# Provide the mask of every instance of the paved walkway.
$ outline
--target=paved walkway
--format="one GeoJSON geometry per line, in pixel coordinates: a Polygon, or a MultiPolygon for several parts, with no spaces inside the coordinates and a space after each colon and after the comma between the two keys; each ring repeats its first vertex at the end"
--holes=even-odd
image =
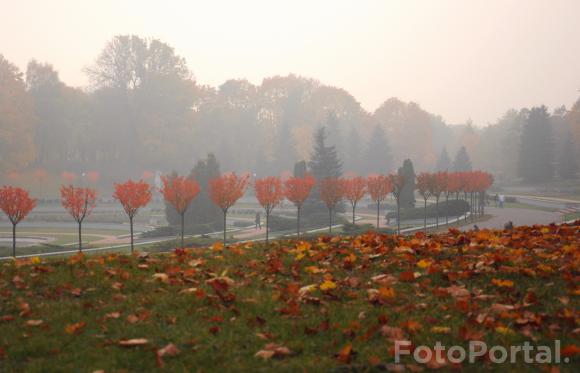
{"type": "MultiPolygon", "coordinates": [[[[503,229],[505,223],[512,221],[515,226],[523,225],[546,224],[562,221],[562,216],[556,212],[519,208],[506,208],[486,207],[485,211],[486,215],[492,215],[489,220],[476,223],[480,229],[503,229]]],[[[473,223],[460,228],[464,230],[472,229],[473,223]]]]}

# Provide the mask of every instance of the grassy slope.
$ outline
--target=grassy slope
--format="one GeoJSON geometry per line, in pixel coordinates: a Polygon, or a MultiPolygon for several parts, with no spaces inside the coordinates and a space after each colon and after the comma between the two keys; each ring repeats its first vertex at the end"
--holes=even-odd
{"type": "MultiPolygon", "coordinates": [[[[326,371],[350,364],[360,371],[371,370],[374,365],[392,362],[390,338],[398,334],[419,344],[433,345],[438,340],[447,346],[458,343],[466,346],[465,333],[478,334],[489,344],[520,344],[532,337],[540,344],[552,345],[554,339],[561,339],[563,345],[578,345],[578,281],[578,226],[563,228],[547,227],[541,229],[521,228],[512,232],[446,233],[425,240],[421,234],[413,238],[368,234],[356,237],[321,238],[311,242],[277,241],[267,250],[261,245],[234,246],[227,249],[196,250],[143,257],[121,255],[76,257],[39,263],[18,261],[0,263],[0,371],[119,371],[149,371],[160,365],[154,351],[173,342],[181,351],[177,356],[162,358],[167,371],[205,371],[326,371]],[[264,361],[253,355],[270,342],[288,347],[293,355],[264,361]],[[146,337],[148,344],[138,347],[120,347],[118,341],[146,337]],[[349,344],[357,354],[342,356],[343,363],[335,355],[349,344]],[[310,293],[297,291],[307,285],[316,285],[310,293]],[[469,292],[460,297],[454,291],[464,286],[469,292]],[[494,279],[512,280],[499,285],[492,283],[494,279]],[[42,320],[41,325],[33,326],[30,320],[42,320]],[[369,289],[379,290],[379,294],[369,296],[369,289]],[[451,328],[432,331],[433,326],[451,328]],[[420,277],[410,279],[411,272],[420,277]]],[[[471,371],[493,367],[483,363],[467,367],[471,371]]],[[[537,369],[529,366],[511,366],[510,369],[537,369]]],[[[562,371],[571,370],[574,364],[561,366],[562,371]]]]}

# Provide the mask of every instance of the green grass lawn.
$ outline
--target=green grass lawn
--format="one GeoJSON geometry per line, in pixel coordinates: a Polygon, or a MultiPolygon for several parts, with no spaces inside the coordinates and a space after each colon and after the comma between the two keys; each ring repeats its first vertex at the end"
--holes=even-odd
{"type": "MultiPolygon", "coordinates": [[[[144,372],[162,368],[166,371],[237,371],[241,372],[300,371],[377,371],[406,368],[392,363],[394,339],[410,339],[415,345],[458,344],[466,347],[469,338],[506,346],[532,340],[534,345],[552,345],[555,339],[561,340],[563,353],[574,360],[559,367],[561,371],[574,371],[578,366],[578,295],[579,226],[520,228],[511,231],[451,232],[425,237],[421,233],[407,238],[369,233],[358,236],[319,237],[310,241],[273,241],[268,248],[261,244],[236,245],[225,249],[218,243],[209,249],[184,249],[168,254],[144,255],[95,255],[46,260],[0,261],[0,372],[39,372],[60,371],[91,372],[96,370],[144,372]]],[[[527,365],[494,366],[484,359],[475,364],[463,363],[465,371],[489,370],[536,371],[542,367],[527,365]]],[[[424,367],[406,358],[402,362],[415,371],[424,367]]],[[[444,371],[460,368],[444,361],[444,371]]]]}

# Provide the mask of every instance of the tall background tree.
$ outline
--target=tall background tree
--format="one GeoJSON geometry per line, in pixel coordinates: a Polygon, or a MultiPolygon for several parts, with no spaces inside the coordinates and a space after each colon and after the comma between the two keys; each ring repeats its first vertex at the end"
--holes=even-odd
{"type": "MultiPolygon", "coordinates": [[[[342,163],[339,159],[334,145],[326,145],[327,136],[325,127],[320,127],[316,133],[314,139],[314,146],[308,166],[311,175],[319,182],[328,178],[339,179],[342,175],[342,163]]],[[[319,213],[325,210],[325,205],[321,197],[320,184],[315,186],[309,198],[304,206],[304,212],[306,216],[314,213],[319,213]]],[[[339,204],[332,209],[333,213],[337,211],[342,211],[342,206],[339,204]]]]}
{"type": "Polygon", "coordinates": [[[446,171],[451,169],[452,163],[451,165],[451,160],[448,154],[447,149],[446,147],[443,147],[440,154],[436,164],[435,171],[446,171]]]}
{"type": "Polygon", "coordinates": [[[545,106],[541,106],[532,108],[527,121],[521,133],[519,164],[519,174],[526,182],[539,182],[548,181],[552,179],[554,175],[554,149],[552,128],[548,111],[545,106]]]}
{"type": "Polygon", "coordinates": [[[0,171],[14,171],[19,170],[29,165],[35,158],[36,149],[34,143],[33,121],[34,117],[32,102],[27,94],[22,74],[17,67],[8,61],[0,54],[0,171]]]}
{"type": "Polygon", "coordinates": [[[470,158],[467,152],[467,150],[465,146],[461,146],[461,147],[457,152],[454,159],[453,164],[453,171],[458,172],[463,172],[470,171],[472,170],[472,166],[470,158]]]}
{"type": "Polygon", "coordinates": [[[399,203],[401,208],[411,208],[415,206],[415,198],[414,194],[415,188],[415,173],[413,163],[410,159],[405,159],[402,166],[398,170],[398,175],[402,177],[405,182],[400,192],[400,199],[399,203]]]}
{"type": "Polygon", "coordinates": [[[365,159],[364,166],[364,171],[368,174],[384,174],[392,171],[393,165],[392,153],[389,142],[381,125],[377,125],[373,130],[367,146],[365,155],[363,159],[365,159]]]}
{"type": "Polygon", "coordinates": [[[575,145],[573,141],[572,135],[569,131],[567,135],[561,148],[559,154],[557,166],[557,172],[558,176],[562,179],[572,179],[576,178],[578,171],[578,164],[580,157],[578,153],[575,145]]]}

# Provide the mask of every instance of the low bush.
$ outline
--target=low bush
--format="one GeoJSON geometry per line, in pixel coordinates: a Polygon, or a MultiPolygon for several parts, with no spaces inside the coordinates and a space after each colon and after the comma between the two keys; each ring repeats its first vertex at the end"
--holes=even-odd
{"type": "MultiPolygon", "coordinates": [[[[469,210],[469,203],[463,200],[449,200],[448,207],[448,215],[449,217],[462,215],[469,210]]],[[[423,206],[413,208],[401,209],[400,216],[400,220],[406,220],[423,219],[424,217],[425,211],[423,206]]],[[[427,218],[435,218],[437,215],[437,210],[435,204],[429,204],[427,207],[427,218]]],[[[439,217],[446,217],[446,202],[444,200],[439,202],[438,211],[439,217]]],[[[396,211],[387,213],[387,217],[391,219],[396,219],[397,215],[396,211]]]]}

